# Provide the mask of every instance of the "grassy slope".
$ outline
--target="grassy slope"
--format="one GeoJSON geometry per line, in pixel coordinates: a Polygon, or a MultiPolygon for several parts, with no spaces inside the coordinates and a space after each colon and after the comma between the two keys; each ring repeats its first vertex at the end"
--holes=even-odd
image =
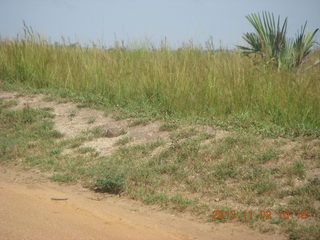
{"type": "MultiPolygon", "coordinates": [[[[53,173],[52,179],[58,181],[81,181],[102,191],[121,192],[133,198],[181,211],[187,210],[208,216],[210,209],[271,209],[275,212],[280,209],[320,211],[315,205],[320,201],[319,180],[306,174],[314,168],[319,168],[320,85],[319,68],[314,68],[301,74],[274,71],[266,65],[256,63],[236,52],[219,51],[213,52],[190,48],[173,51],[166,49],[155,51],[144,49],[125,51],[121,49],[103,50],[96,48],[85,49],[77,47],[48,45],[47,41],[31,40],[33,41],[5,41],[0,44],[0,78],[6,81],[0,87],[9,88],[39,90],[62,96],[68,96],[88,104],[103,107],[108,106],[120,112],[119,118],[136,117],[136,124],[140,124],[145,119],[161,118],[190,123],[196,121],[232,130],[232,134],[225,138],[201,146],[202,140],[209,137],[190,130],[186,132],[179,128],[179,124],[163,124],[162,131],[172,131],[170,147],[153,156],[149,153],[164,142],[155,142],[134,147],[125,146],[131,139],[125,138],[117,143],[120,147],[112,156],[100,157],[91,149],[80,148],[81,143],[99,134],[59,141],[61,135],[52,129],[51,116],[47,111],[29,109],[15,111],[7,110],[8,103],[1,103],[0,120],[1,162],[21,161],[24,166],[36,166],[53,173]],[[277,138],[270,144],[270,137],[290,137],[298,145],[286,152],[283,147],[289,140],[277,138]],[[60,153],[66,148],[78,148],[78,155],[66,157],[60,153]],[[294,181],[302,181],[298,186],[294,181]],[[217,199],[216,204],[210,200],[217,199]]],[[[259,221],[248,221],[252,225],[258,227],[263,231],[270,231],[277,223],[289,232],[291,239],[317,239],[319,233],[318,216],[307,222],[300,219],[284,220],[276,218],[266,223],[259,221]]],[[[320,57],[317,51],[315,58],[320,57]]]]}
{"type": "MultiPolygon", "coordinates": [[[[65,138],[58,132],[53,129],[54,114],[50,113],[52,109],[35,109],[28,107],[18,110],[9,109],[16,104],[16,101],[0,102],[0,160],[2,164],[17,164],[26,167],[36,167],[51,173],[52,181],[71,182],[80,181],[85,185],[99,191],[125,195],[149,204],[157,204],[166,209],[172,209],[176,211],[190,211],[206,219],[211,219],[212,209],[228,211],[235,210],[239,212],[252,210],[254,214],[254,219],[250,219],[249,215],[238,220],[264,231],[275,231],[278,227],[289,233],[291,239],[317,239],[319,235],[319,208],[320,194],[318,174],[313,171],[320,168],[320,140],[316,137],[296,137],[291,140],[284,138],[269,138],[238,129],[228,133],[225,137],[218,139],[213,135],[199,132],[193,124],[182,128],[182,123],[177,120],[173,123],[167,122],[159,127],[159,131],[170,131],[170,143],[167,147],[162,139],[152,142],[135,145],[126,145],[134,140],[124,135],[115,144],[119,148],[109,156],[101,156],[92,148],[81,146],[84,142],[105,137],[103,129],[96,128],[73,138],[65,138]],[[255,219],[260,210],[273,212],[271,220],[255,219]],[[279,218],[279,210],[289,210],[292,214],[289,221],[279,218]],[[313,215],[306,220],[297,217],[296,212],[304,209],[313,215]],[[72,153],[66,155],[63,151],[73,149],[72,153]],[[154,154],[153,150],[160,147],[160,151],[154,154]]],[[[140,116],[132,115],[132,122],[139,122],[140,116]]],[[[125,114],[118,115],[119,119],[129,117],[125,114]]]]}

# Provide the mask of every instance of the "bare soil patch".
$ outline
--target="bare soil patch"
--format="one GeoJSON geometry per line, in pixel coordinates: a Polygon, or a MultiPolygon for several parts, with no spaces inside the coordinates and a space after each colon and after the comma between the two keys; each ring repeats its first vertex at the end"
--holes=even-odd
{"type": "Polygon", "coordinates": [[[18,239],[113,239],[162,239],[188,240],[195,239],[237,239],[241,240],[278,239],[284,239],[283,236],[278,236],[258,233],[240,224],[217,224],[196,221],[189,216],[185,215],[177,216],[143,205],[131,200],[92,192],[77,185],[69,186],[49,182],[38,172],[25,172],[16,169],[0,167],[0,226],[1,238],[13,240],[18,239]],[[50,199],[54,198],[69,198],[64,201],[55,201],[50,199]]]}

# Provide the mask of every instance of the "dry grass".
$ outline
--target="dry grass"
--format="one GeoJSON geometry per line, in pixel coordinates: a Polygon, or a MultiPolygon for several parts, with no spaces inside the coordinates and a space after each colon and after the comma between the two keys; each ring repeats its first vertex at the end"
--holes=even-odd
{"type": "MultiPolygon", "coordinates": [[[[239,129],[231,131],[221,131],[207,126],[189,125],[176,120],[174,124],[167,122],[150,122],[146,126],[140,125],[132,126],[120,136],[106,134],[106,129],[116,121],[108,116],[103,118],[103,111],[91,110],[96,115],[98,127],[84,119],[69,118],[70,110],[76,107],[77,103],[68,103],[52,104],[52,102],[41,101],[38,95],[16,97],[5,93],[6,101],[0,101],[0,158],[1,164],[19,164],[25,167],[37,167],[52,174],[51,180],[66,182],[79,182],[98,191],[105,191],[111,193],[122,194],[149,204],[156,204],[175,211],[189,211],[206,219],[211,218],[212,209],[228,211],[252,211],[256,214],[271,209],[273,218],[266,221],[255,219],[242,219],[238,220],[264,231],[287,231],[292,239],[317,239],[319,215],[320,141],[316,136],[288,138],[272,138],[250,133],[239,129]],[[74,135],[60,134],[55,130],[72,123],[79,125],[74,135]],[[283,210],[291,211],[292,217],[288,220],[281,219],[278,213],[283,210]],[[300,211],[308,211],[311,215],[307,220],[299,218],[296,213],[300,211]],[[40,110],[25,105],[23,101],[27,102],[34,107],[41,106],[40,110]],[[57,110],[60,111],[60,115],[53,115],[57,110]],[[100,150],[99,146],[108,147],[100,150]],[[62,105],[66,111],[61,111],[62,105]]],[[[90,109],[82,108],[77,110],[77,117],[89,112],[90,109]]],[[[136,118],[127,118],[128,122],[136,118]]]]}
{"type": "MultiPolygon", "coordinates": [[[[90,102],[110,104],[119,107],[135,106],[144,109],[152,109],[162,116],[203,116],[208,122],[212,116],[224,118],[239,119],[246,124],[256,121],[263,124],[280,126],[284,132],[296,134],[319,134],[320,119],[319,115],[320,89],[320,68],[315,67],[299,74],[294,71],[290,72],[280,72],[254,58],[244,57],[240,52],[223,50],[218,51],[186,46],[177,50],[172,50],[165,48],[144,47],[137,49],[124,49],[120,48],[106,49],[95,47],[86,48],[77,46],[59,45],[53,45],[46,41],[35,36],[29,36],[24,39],[18,40],[5,40],[0,43],[0,75],[3,80],[13,83],[21,83],[25,86],[41,89],[50,89],[63,95],[80,96],[90,102]]],[[[316,51],[311,58],[319,58],[319,51],[316,51]]]]}

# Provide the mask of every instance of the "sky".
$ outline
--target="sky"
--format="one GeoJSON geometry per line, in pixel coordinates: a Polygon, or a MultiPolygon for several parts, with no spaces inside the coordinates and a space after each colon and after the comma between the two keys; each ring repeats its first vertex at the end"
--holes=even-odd
{"type": "MultiPolygon", "coordinates": [[[[280,15],[282,19],[288,16],[288,35],[294,37],[301,25],[308,21],[307,29],[311,31],[320,27],[320,0],[0,0],[0,38],[13,38],[22,33],[23,21],[37,32],[53,42],[60,41],[62,36],[72,42],[78,42],[82,44],[99,43],[106,46],[111,46],[116,40],[121,41],[128,45],[148,41],[158,46],[161,40],[166,39],[170,47],[178,47],[191,40],[196,44],[203,44],[211,37],[215,47],[221,47],[233,48],[239,44],[243,44],[242,34],[254,30],[245,18],[246,15],[263,11],[273,12],[276,16],[280,15]]],[[[320,42],[320,33],[318,33],[316,41],[320,42]]]]}

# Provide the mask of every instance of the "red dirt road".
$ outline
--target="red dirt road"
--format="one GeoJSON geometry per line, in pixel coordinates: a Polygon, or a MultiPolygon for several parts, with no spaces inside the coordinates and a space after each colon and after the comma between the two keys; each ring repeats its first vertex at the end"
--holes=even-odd
{"type": "Polygon", "coordinates": [[[34,173],[23,173],[11,169],[0,167],[0,239],[4,240],[39,239],[75,239],[79,240],[100,239],[124,240],[131,239],[165,240],[200,239],[220,240],[229,239],[243,240],[274,239],[286,239],[282,236],[261,234],[242,225],[234,224],[227,224],[201,223],[187,216],[176,216],[127,199],[93,193],[78,186],[65,186],[33,178],[34,173]],[[57,201],[51,200],[52,197],[63,198],[69,198],[65,201],[57,201]]]}

